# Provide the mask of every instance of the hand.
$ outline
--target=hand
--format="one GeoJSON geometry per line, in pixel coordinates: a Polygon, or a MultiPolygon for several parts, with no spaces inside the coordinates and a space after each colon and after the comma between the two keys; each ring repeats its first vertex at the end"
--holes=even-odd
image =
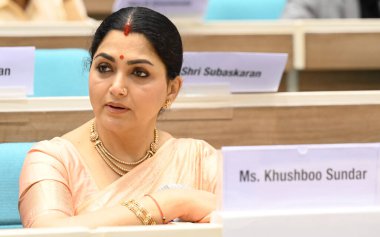
{"type": "Polygon", "coordinates": [[[185,208],[183,214],[179,218],[185,221],[205,223],[210,221],[210,213],[216,209],[216,195],[210,192],[199,190],[183,190],[184,199],[187,203],[184,203],[185,208]]]}
{"type": "MultiPolygon", "coordinates": [[[[210,221],[210,213],[216,209],[216,195],[210,192],[200,190],[186,189],[166,189],[152,194],[156,199],[160,206],[167,220],[173,220],[177,218],[187,222],[202,222],[202,223],[210,221]]],[[[154,213],[155,216],[158,213],[154,213]]],[[[155,208],[151,209],[154,210],[155,208]]]]}

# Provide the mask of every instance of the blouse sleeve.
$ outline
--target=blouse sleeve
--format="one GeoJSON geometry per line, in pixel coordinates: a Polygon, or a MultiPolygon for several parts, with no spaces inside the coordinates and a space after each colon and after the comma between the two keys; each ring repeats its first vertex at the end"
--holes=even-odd
{"type": "Polygon", "coordinates": [[[59,156],[59,150],[55,151],[50,148],[47,151],[38,147],[42,144],[38,144],[37,147],[33,148],[29,152],[24,162],[20,177],[19,206],[19,210],[22,223],[24,227],[31,227],[36,218],[44,214],[60,213],[71,217],[74,213],[72,198],[68,183],[68,174],[66,169],[59,156]]]}

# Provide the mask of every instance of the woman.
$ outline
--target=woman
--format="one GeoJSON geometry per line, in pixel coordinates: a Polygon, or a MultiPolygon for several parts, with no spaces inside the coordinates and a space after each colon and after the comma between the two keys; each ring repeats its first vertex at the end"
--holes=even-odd
{"type": "Polygon", "coordinates": [[[22,222],[25,227],[77,226],[95,227],[100,226],[167,223],[176,218],[193,222],[207,222],[211,211],[215,209],[215,196],[217,157],[217,151],[204,141],[192,139],[176,139],[166,132],[156,129],[157,118],[162,109],[167,109],[177,96],[182,84],[179,74],[181,69],[183,55],[181,38],[176,28],[165,16],[146,8],[123,8],[105,19],[96,31],[90,51],[91,61],[89,80],[90,99],[94,112],[95,118],[63,136],[40,142],[31,149],[26,158],[20,178],[20,188],[19,209],[22,222]]]}
{"type": "Polygon", "coordinates": [[[13,21],[29,21],[27,20],[36,21],[81,21],[88,20],[88,18],[85,6],[82,0],[57,0],[53,1],[37,0],[0,0],[0,20],[13,21]]]}

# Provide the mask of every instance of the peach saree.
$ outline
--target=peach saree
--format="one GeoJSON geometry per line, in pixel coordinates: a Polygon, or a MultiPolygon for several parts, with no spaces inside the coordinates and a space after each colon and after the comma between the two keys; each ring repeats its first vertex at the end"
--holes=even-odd
{"type": "Polygon", "coordinates": [[[70,142],[62,138],[57,137],[49,141],[43,141],[36,144],[29,152],[25,160],[20,179],[20,191],[19,206],[20,216],[24,227],[30,227],[37,216],[51,212],[61,212],[68,216],[72,216],[106,207],[118,205],[122,200],[140,198],[146,194],[154,192],[166,185],[179,185],[183,187],[215,192],[217,176],[218,154],[216,150],[204,141],[192,139],[181,139],[171,138],[162,145],[154,156],[144,162],[125,175],[101,190],[97,187],[86,166],[81,160],[80,154],[70,142]]]}

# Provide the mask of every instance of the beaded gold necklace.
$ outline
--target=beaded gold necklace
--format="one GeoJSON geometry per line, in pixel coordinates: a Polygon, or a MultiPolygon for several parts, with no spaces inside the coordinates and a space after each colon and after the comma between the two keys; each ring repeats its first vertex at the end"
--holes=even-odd
{"type": "Polygon", "coordinates": [[[90,127],[90,139],[94,144],[95,148],[99,154],[108,166],[116,173],[121,176],[129,172],[133,168],[126,168],[129,166],[136,166],[152,156],[156,153],[158,145],[158,132],[156,128],[154,130],[154,139],[146,153],[143,157],[138,160],[134,162],[126,162],[117,158],[113,155],[106,149],[97,132],[95,129],[95,121],[93,121],[90,127]]]}

